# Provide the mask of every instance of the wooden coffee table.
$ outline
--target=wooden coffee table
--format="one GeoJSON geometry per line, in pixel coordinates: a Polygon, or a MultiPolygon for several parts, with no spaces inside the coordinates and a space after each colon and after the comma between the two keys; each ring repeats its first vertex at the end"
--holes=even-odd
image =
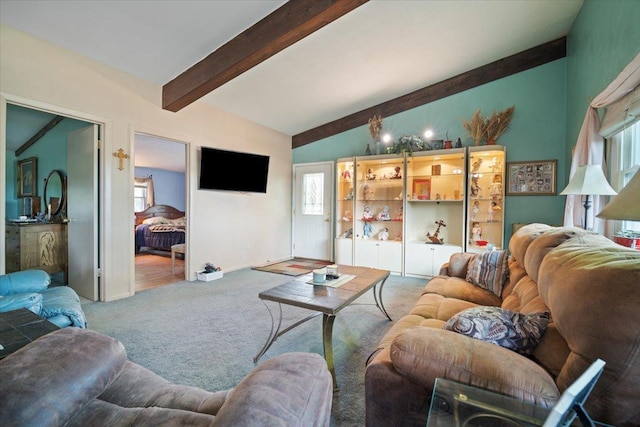
{"type": "Polygon", "coordinates": [[[308,284],[307,281],[311,280],[312,274],[300,276],[294,280],[260,293],[259,298],[264,301],[273,301],[278,303],[278,317],[277,321],[268,305],[265,303],[272,317],[272,324],[271,331],[267,340],[263,347],[253,360],[256,364],[277,338],[301,324],[319,315],[323,316],[322,326],[323,346],[324,356],[333,378],[334,390],[338,390],[336,379],[333,356],[332,341],[332,331],[335,317],[339,311],[353,302],[367,291],[372,288],[376,307],[390,320],[392,320],[386,311],[382,302],[382,289],[386,280],[389,276],[390,271],[363,267],[339,266],[339,274],[356,276],[354,278],[338,287],[308,284]],[[299,307],[314,311],[311,315],[281,330],[282,322],[282,304],[299,307]]]}

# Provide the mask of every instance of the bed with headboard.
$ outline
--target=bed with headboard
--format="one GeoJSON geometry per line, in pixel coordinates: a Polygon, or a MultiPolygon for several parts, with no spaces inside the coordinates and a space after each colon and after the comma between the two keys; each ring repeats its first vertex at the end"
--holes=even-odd
{"type": "Polygon", "coordinates": [[[136,220],[135,233],[135,242],[136,254],[144,248],[156,250],[170,251],[172,245],[185,243],[186,225],[185,212],[180,211],[173,207],[168,205],[155,205],[145,210],[135,213],[136,220]]]}

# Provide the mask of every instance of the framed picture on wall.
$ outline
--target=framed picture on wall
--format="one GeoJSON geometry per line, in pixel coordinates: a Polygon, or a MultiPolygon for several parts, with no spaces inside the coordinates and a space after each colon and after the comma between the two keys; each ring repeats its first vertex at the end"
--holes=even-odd
{"type": "Polygon", "coordinates": [[[17,195],[19,198],[37,196],[37,157],[31,157],[22,160],[18,160],[17,165],[18,178],[17,195]]]}
{"type": "Polygon", "coordinates": [[[506,195],[556,195],[556,172],[557,160],[541,160],[543,161],[519,162],[507,162],[507,182],[506,195]]]}

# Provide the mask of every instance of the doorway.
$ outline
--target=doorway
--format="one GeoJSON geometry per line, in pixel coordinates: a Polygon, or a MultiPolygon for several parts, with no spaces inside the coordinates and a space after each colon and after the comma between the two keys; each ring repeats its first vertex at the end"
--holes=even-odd
{"type": "Polygon", "coordinates": [[[319,162],[317,163],[297,164],[293,166],[293,244],[292,253],[295,257],[322,260],[333,261],[333,214],[334,162],[319,162]]]}
{"type": "MultiPolygon", "coordinates": [[[[102,159],[98,147],[99,136],[103,131],[103,124],[86,120],[72,113],[55,111],[47,106],[34,106],[2,98],[2,102],[6,104],[4,144],[0,147],[6,154],[4,181],[2,188],[4,204],[2,208],[5,218],[28,218],[35,222],[42,221],[53,200],[45,200],[43,179],[56,170],[64,181],[63,191],[67,194],[70,187],[82,194],[91,194],[92,197],[69,197],[65,194],[55,200],[65,200],[55,221],[60,223],[66,237],[61,241],[59,249],[64,260],[61,271],[50,271],[53,284],[67,284],[81,296],[93,301],[99,300],[103,294],[98,273],[101,263],[101,253],[98,236],[101,232],[101,214],[98,209],[100,196],[100,178],[97,172],[102,159]],[[18,160],[25,157],[37,159],[37,164],[34,196],[29,200],[30,212],[25,212],[24,201],[15,191],[17,174],[15,168],[18,160]],[[83,128],[92,130],[89,138],[82,141],[82,152],[92,154],[73,160],[89,166],[92,172],[90,180],[77,176],[73,168],[69,168],[68,152],[78,153],[73,149],[69,149],[71,135],[83,128]],[[89,227],[92,238],[70,239],[74,232],[69,225],[68,218],[80,211],[90,212],[89,227]],[[83,254],[83,262],[75,262],[77,253],[83,254]],[[76,271],[79,265],[83,271],[76,271]],[[73,247],[68,246],[73,241],[73,247]]],[[[9,266],[3,256],[4,272],[25,269],[15,265],[9,266]]],[[[6,230],[3,226],[0,230],[0,237],[4,240],[6,230]]]]}
{"type": "Polygon", "coordinates": [[[134,180],[133,184],[134,214],[136,218],[134,267],[135,287],[136,292],[189,279],[186,267],[188,254],[186,218],[187,214],[188,186],[187,165],[188,143],[150,133],[135,131],[134,136],[134,180]],[[165,230],[160,233],[153,233],[154,223],[161,221],[165,224],[159,227],[165,230]],[[159,221],[158,217],[165,218],[159,221]]]}

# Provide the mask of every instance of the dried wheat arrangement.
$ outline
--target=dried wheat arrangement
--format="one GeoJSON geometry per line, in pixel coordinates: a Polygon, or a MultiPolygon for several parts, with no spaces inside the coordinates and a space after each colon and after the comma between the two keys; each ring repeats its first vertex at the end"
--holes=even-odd
{"type": "Polygon", "coordinates": [[[474,145],[480,145],[481,142],[484,136],[484,119],[482,118],[480,109],[478,109],[472,117],[470,121],[468,121],[461,119],[463,125],[471,137],[474,141],[474,145]]]}
{"type": "Polygon", "coordinates": [[[492,115],[487,118],[485,122],[484,138],[488,141],[495,141],[508,130],[510,122],[514,114],[515,106],[513,105],[499,112],[493,111],[492,115]]]}
{"type": "Polygon", "coordinates": [[[369,120],[369,130],[372,137],[375,142],[379,142],[378,141],[379,136],[381,129],[382,131],[383,123],[382,119],[380,115],[375,115],[370,119],[369,120]]]}

